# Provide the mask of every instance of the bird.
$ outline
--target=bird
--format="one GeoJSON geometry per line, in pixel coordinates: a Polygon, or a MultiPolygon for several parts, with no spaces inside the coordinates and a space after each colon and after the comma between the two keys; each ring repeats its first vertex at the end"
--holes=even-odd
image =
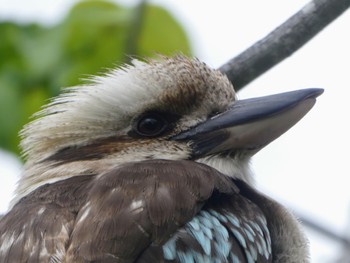
{"type": "Polygon", "coordinates": [[[68,88],[48,103],[20,133],[25,164],[8,211],[0,220],[0,263],[48,262],[53,263],[120,262],[124,263],[167,262],[191,263],[198,262],[309,262],[308,241],[297,218],[282,205],[257,189],[250,167],[251,157],[294,125],[312,108],[323,89],[309,88],[249,99],[239,99],[232,84],[224,74],[197,59],[178,54],[147,59],[133,59],[131,63],[111,70],[104,74],[90,78],[85,84],[68,88]]]}

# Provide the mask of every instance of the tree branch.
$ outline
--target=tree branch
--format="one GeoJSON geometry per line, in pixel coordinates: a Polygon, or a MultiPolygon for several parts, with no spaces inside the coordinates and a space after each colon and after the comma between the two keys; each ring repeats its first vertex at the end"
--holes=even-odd
{"type": "Polygon", "coordinates": [[[303,226],[315,231],[320,234],[341,244],[347,247],[350,247],[350,242],[349,238],[344,235],[337,233],[332,229],[323,225],[319,222],[315,222],[315,221],[307,217],[297,214],[297,216],[303,226]]]}
{"type": "Polygon", "coordinates": [[[250,82],[292,54],[306,43],[324,28],[344,12],[350,5],[350,0],[313,0],[306,5],[298,12],[264,38],[257,42],[246,50],[219,68],[219,70],[227,75],[229,79],[234,85],[236,91],[242,88],[250,82]]]}

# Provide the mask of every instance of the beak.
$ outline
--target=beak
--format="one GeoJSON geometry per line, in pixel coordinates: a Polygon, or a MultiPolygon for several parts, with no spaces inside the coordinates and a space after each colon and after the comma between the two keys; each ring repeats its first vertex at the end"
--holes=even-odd
{"type": "Polygon", "coordinates": [[[314,105],[317,97],[323,93],[323,89],[311,88],[262,97],[235,101],[228,110],[213,117],[186,131],[180,133],[171,138],[173,140],[190,142],[192,150],[192,158],[197,159],[208,155],[228,152],[230,153],[244,150],[252,155],[277,138],[298,122],[314,105]]]}

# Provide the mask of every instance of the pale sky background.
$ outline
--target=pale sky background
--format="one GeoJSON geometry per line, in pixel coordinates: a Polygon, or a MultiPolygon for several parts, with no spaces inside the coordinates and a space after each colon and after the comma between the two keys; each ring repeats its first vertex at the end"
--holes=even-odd
{"type": "MultiPolygon", "coordinates": [[[[350,12],[347,11],[295,54],[256,80],[239,93],[239,98],[247,98],[303,88],[316,87],[324,88],[325,92],[308,115],[288,132],[257,154],[252,161],[252,168],[255,173],[258,188],[284,204],[290,209],[307,216],[339,233],[350,237],[350,196],[349,185],[350,179],[348,150],[350,146],[350,131],[349,120],[350,106],[348,102],[350,95],[350,12]]],[[[178,18],[186,30],[192,42],[194,53],[197,57],[213,67],[218,67],[267,34],[308,2],[304,0],[225,1],[154,0],[150,2],[164,6],[178,18]]],[[[41,22],[45,24],[53,24],[61,19],[76,1],[0,0],[0,20],[9,19],[24,22],[41,22]]],[[[5,211],[20,167],[16,160],[0,152],[0,212],[5,211]]],[[[311,242],[312,262],[333,262],[342,247],[312,231],[306,230],[311,242]]],[[[119,2],[130,5],[137,3],[137,1],[124,0],[119,2]]]]}

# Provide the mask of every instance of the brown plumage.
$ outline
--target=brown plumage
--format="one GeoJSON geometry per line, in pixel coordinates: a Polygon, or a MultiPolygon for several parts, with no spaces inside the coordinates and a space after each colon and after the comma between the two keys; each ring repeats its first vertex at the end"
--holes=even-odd
{"type": "MultiPolygon", "coordinates": [[[[170,237],[178,235],[179,242],[185,242],[187,248],[202,250],[192,236],[181,238],[184,234],[181,228],[202,209],[208,210],[212,209],[216,210],[220,201],[219,211],[236,207],[236,213],[246,215],[248,220],[255,217],[257,212],[261,212],[258,207],[239,194],[239,190],[233,181],[208,166],[190,161],[151,160],[123,165],[105,174],[74,177],[52,184],[43,185],[28,196],[19,201],[7,215],[1,220],[0,229],[12,233],[11,237],[17,241],[9,245],[8,253],[2,262],[153,262],[146,260],[162,258],[162,246],[170,237]]],[[[238,255],[245,256],[237,245],[238,255]]],[[[236,243],[234,236],[230,236],[230,242],[236,243]]],[[[3,243],[11,241],[2,239],[3,243]]]]}

